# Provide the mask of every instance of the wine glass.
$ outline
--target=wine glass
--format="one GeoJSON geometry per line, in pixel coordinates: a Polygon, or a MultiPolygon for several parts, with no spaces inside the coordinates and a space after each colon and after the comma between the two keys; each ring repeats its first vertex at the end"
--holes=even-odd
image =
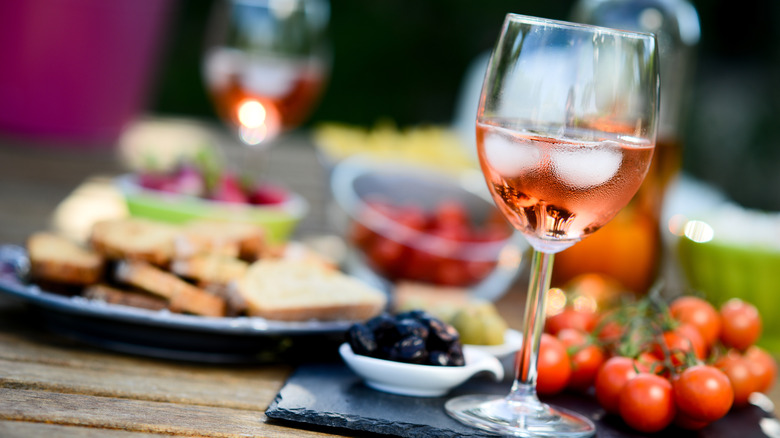
{"type": "Polygon", "coordinates": [[[466,424],[503,435],[529,437],[589,437],[595,433],[594,423],[579,414],[542,403],[536,395],[537,359],[545,314],[546,298],[554,255],[595,232],[617,214],[635,194],[648,170],[654,150],[659,87],[656,39],[650,34],[623,31],[512,14],[508,13],[488,65],[479,103],[476,124],[479,161],[489,189],[501,213],[527,238],[534,250],[524,318],[524,343],[516,358],[516,378],[508,396],[468,395],[449,400],[444,407],[450,415],[466,424]]]}
{"type": "Polygon", "coordinates": [[[327,0],[218,0],[211,16],[203,61],[204,81],[220,118],[235,129],[242,143],[252,148],[265,148],[281,133],[299,126],[307,118],[319,99],[330,69],[330,54],[325,33],[329,17],[329,5],[327,0]]]}

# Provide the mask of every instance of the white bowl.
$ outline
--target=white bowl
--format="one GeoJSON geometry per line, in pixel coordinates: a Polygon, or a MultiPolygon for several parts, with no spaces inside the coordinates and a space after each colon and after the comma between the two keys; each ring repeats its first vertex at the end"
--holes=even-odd
{"type": "Polygon", "coordinates": [[[497,382],[504,378],[504,368],[495,356],[468,346],[463,347],[465,366],[440,366],[409,364],[354,354],[349,344],[344,342],[339,348],[339,353],[349,368],[363,379],[366,385],[380,391],[403,395],[419,397],[433,397],[442,396],[480,372],[489,372],[497,382]]]}
{"type": "MultiPolygon", "coordinates": [[[[473,297],[495,302],[513,283],[519,273],[523,252],[528,246],[524,239],[507,225],[508,236],[503,240],[465,242],[446,238],[408,227],[381,214],[364,214],[375,210],[370,207],[369,199],[382,199],[396,206],[418,206],[429,213],[441,200],[456,200],[462,205],[473,222],[482,223],[495,209],[483,177],[475,172],[455,175],[424,168],[394,163],[377,163],[358,156],[342,161],[335,167],[331,176],[331,191],[337,207],[332,218],[338,228],[347,236],[352,223],[358,223],[378,236],[422,253],[437,260],[446,259],[456,262],[485,262],[493,265],[492,270],[484,277],[472,279],[472,283],[456,285],[469,289],[473,297]]],[[[369,257],[356,245],[351,242],[344,269],[369,283],[389,292],[394,288],[394,284],[369,262],[369,257]]],[[[412,279],[400,277],[412,281],[424,281],[412,279]]]]}

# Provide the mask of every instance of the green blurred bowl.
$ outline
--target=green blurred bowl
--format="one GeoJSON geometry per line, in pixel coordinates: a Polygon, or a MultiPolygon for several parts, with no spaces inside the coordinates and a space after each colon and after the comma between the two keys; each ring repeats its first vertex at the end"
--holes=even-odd
{"type": "Polygon", "coordinates": [[[265,229],[270,243],[279,243],[287,241],[308,211],[308,202],[298,194],[289,191],[290,199],[282,204],[267,206],[263,205],[233,204],[154,190],[146,189],[137,184],[135,174],[125,174],[116,179],[117,187],[124,196],[130,215],[176,224],[198,219],[249,223],[261,226],[265,229]]]}
{"type": "MultiPolygon", "coordinates": [[[[712,223],[712,227],[708,221],[699,221],[697,225],[705,228],[707,234],[711,234],[713,239],[705,241],[696,235],[682,235],[678,241],[677,249],[681,267],[691,287],[701,293],[715,305],[719,306],[730,298],[740,298],[756,306],[763,319],[763,332],[759,344],[773,352],[780,352],[780,246],[770,237],[765,236],[764,242],[748,241],[741,242],[720,236],[730,233],[717,225],[721,222],[725,228],[726,221],[721,219],[712,223]]],[[[741,227],[743,231],[752,227],[757,231],[755,224],[731,221],[728,228],[741,227]]]]}

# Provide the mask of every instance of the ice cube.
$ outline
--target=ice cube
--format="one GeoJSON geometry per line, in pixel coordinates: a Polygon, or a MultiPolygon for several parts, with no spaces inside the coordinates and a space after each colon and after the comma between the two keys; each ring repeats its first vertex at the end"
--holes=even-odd
{"type": "Polygon", "coordinates": [[[553,170],[560,179],[574,188],[583,189],[601,185],[612,179],[619,169],[622,161],[622,153],[617,143],[608,141],[602,143],[597,147],[591,147],[585,146],[568,149],[551,151],[550,156],[553,166],[553,170]]]}
{"type": "Polygon", "coordinates": [[[518,176],[538,166],[541,158],[541,153],[539,149],[533,146],[532,142],[521,142],[497,133],[490,133],[485,136],[483,145],[485,156],[490,167],[500,174],[504,177],[513,177],[518,176]]]}

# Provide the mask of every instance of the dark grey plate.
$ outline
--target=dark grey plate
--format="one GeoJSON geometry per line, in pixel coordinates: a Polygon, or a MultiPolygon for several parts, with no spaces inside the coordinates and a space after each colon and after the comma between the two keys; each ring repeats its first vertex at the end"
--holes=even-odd
{"type": "Polygon", "coordinates": [[[227,317],[219,318],[188,315],[111,304],[78,296],[65,296],[43,290],[36,285],[25,283],[24,278],[29,263],[25,249],[12,245],[0,245],[0,292],[20,299],[28,303],[33,311],[40,314],[42,322],[53,331],[105,348],[134,354],[179,360],[222,363],[235,363],[302,360],[315,355],[318,360],[326,356],[337,357],[337,347],[343,340],[343,334],[354,321],[317,321],[295,322],[276,321],[255,317],[227,317]]]}

